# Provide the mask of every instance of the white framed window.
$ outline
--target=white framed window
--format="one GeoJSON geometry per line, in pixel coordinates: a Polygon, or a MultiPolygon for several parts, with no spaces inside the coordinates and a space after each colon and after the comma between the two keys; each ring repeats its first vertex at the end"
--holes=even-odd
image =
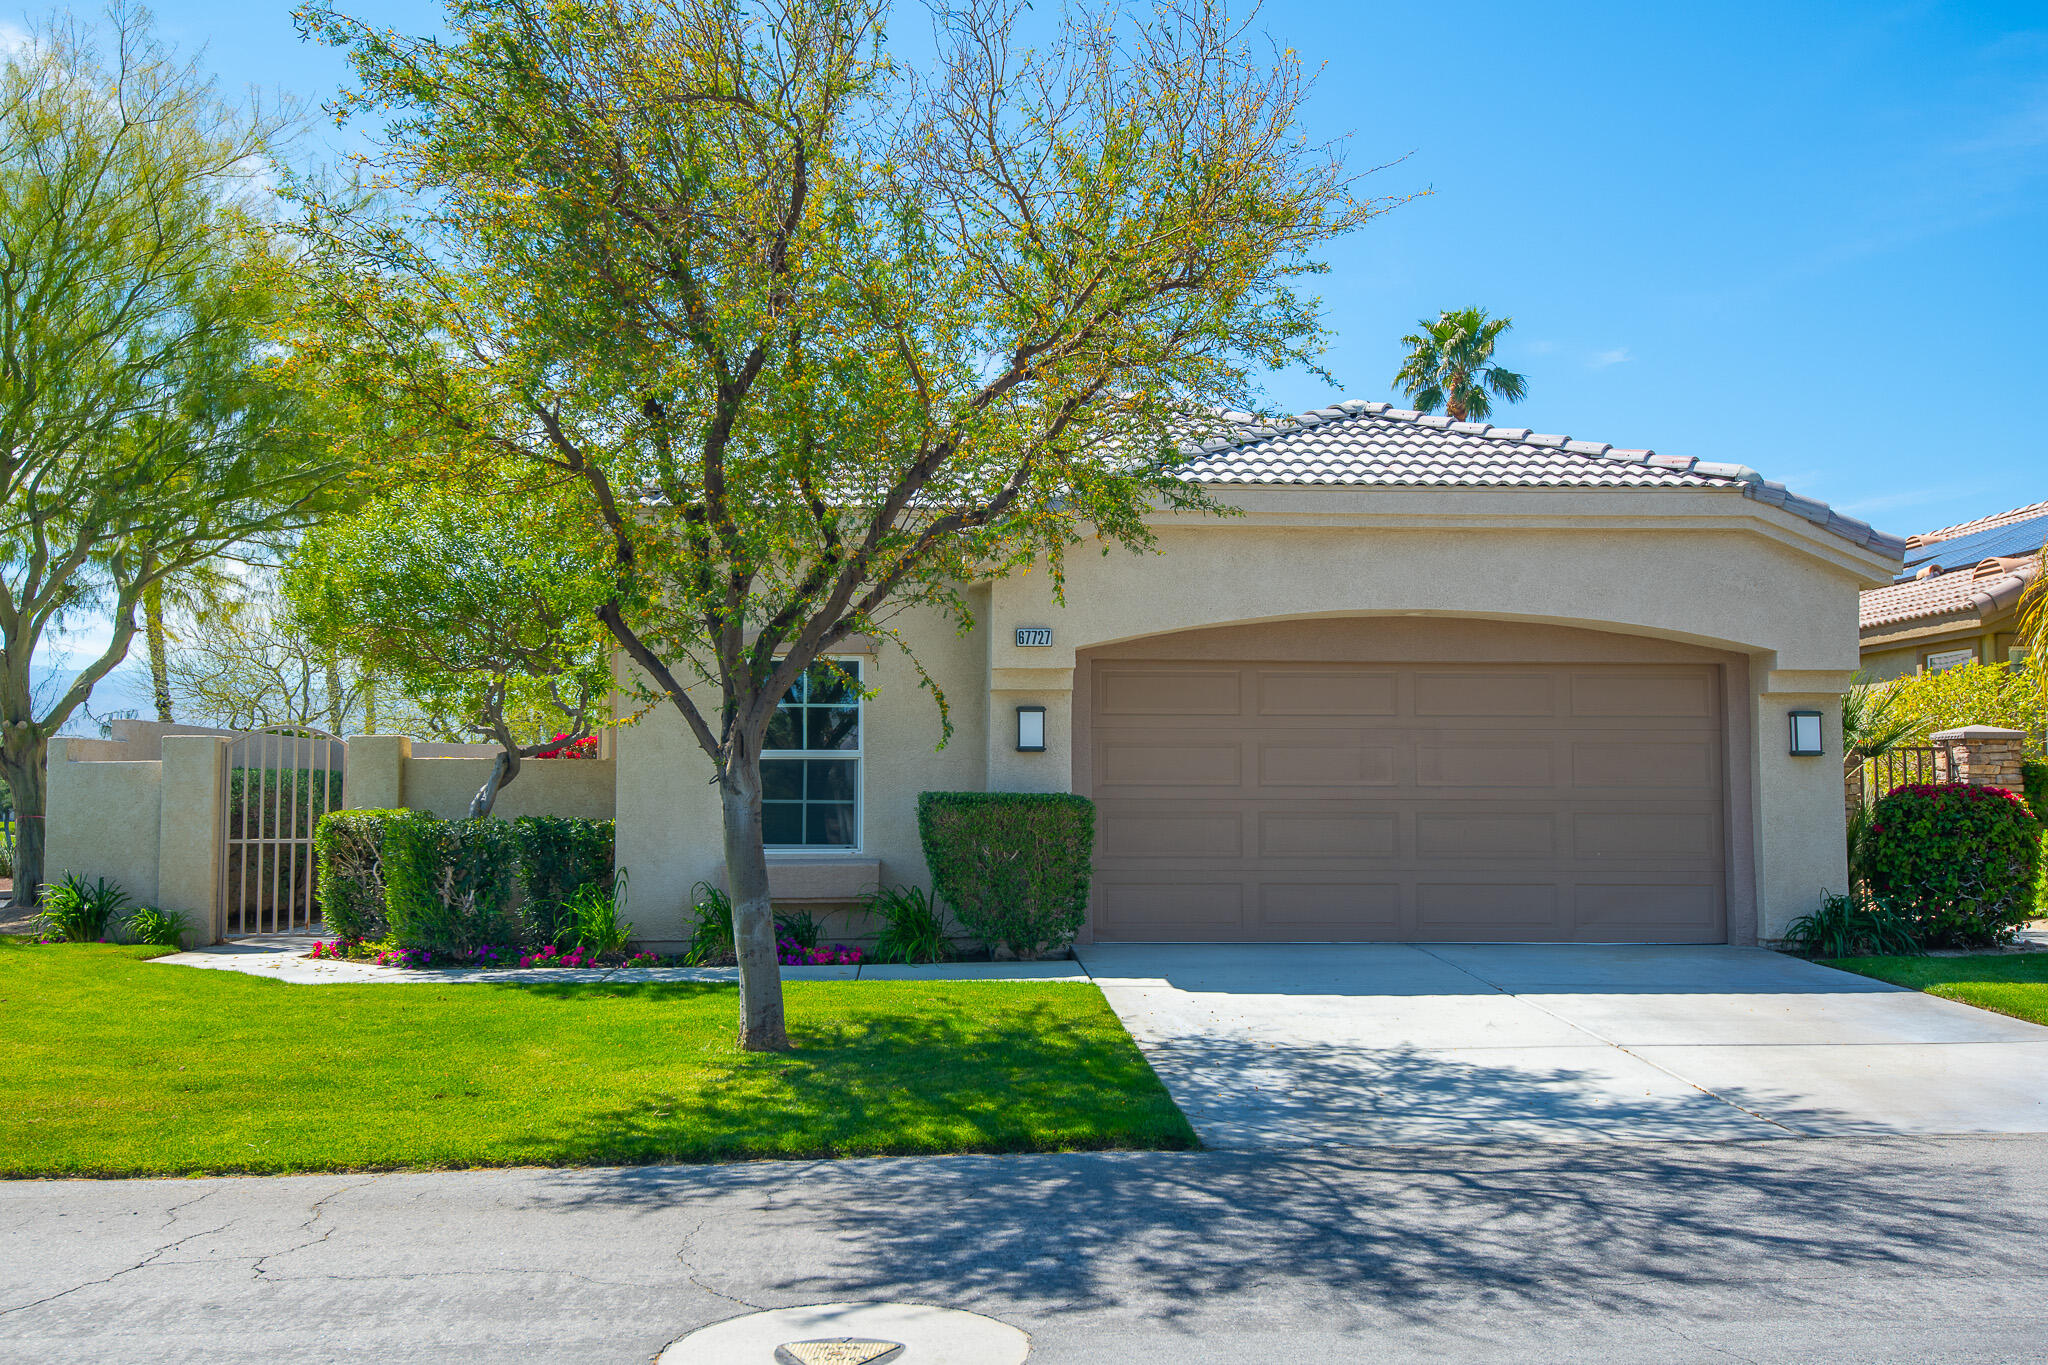
{"type": "Polygon", "coordinates": [[[1925,665],[1927,672],[1937,672],[1977,662],[1977,655],[1975,646],[1931,653],[1926,656],[1925,665]]]}
{"type": "Polygon", "coordinates": [[[762,760],[764,844],[770,849],[853,850],[860,846],[863,708],[859,693],[862,663],[856,658],[814,663],[779,704],[765,736],[762,760]]]}

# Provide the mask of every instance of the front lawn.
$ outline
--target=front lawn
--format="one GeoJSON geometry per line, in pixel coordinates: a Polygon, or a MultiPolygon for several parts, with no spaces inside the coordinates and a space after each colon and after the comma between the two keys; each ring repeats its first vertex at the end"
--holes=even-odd
{"type": "Polygon", "coordinates": [[[0,944],[0,1176],[123,1176],[512,1165],[595,1165],[779,1157],[1192,1146],[1192,1132],[1093,984],[800,982],[785,985],[793,1053],[743,1055],[733,1044],[737,988],[724,985],[288,985],[235,973],[146,964],[153,948],[0,944]]]}
{"type": "Polygon", "coordinates": [[[2048,951],[2020,954],[1991,954],[1944,957],[1866,957],[1825,960],[1825,964],[2048,1026],[2048,951]]]}

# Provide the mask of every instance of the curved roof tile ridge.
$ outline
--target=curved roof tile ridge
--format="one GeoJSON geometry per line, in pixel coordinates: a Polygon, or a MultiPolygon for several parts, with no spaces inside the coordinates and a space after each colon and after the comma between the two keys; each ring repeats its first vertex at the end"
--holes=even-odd
{"type": "MultiPolygon", "coordinates": [[[[1868,523],[1836,511],[1823,501],[1802,497],[1746,465],[1658,454],[1650,449],[1620,448],[1604,442],[1576,440],[1565,435],[1535,433],[1525,427],[1502,427],[1483,422],[1457,422],[1447,416],[1396,408],[1387,402],[1345,399],[1292,418],[1265,421],[1243,413],[1221,414],[1227,420],[1242,424],[1235,433],[1206,440],[1189,452],[1213,459],[1227,452],[1350,419],[1407,424],[1435,436],[1484,440],[1553,456],[1566,455],[1639,467],[1653,486],[1674,476],[1739,487],[1745,496],[1789,512],[1844,539],[1889,557],[1903,560],[1907,539],[1879,532],[1868,523]]],[[[1254,475],[1244,470],[1223,481],[1275,484],[1312,481],[1279,470],[1263,470],[1254,475]]],[[[1469,471],[1450,476],[1454,486],[1482,486],[1489,481],[1469,471]]],[[[1318,463],[1312,482],[1325,484],[1343,481],[1334,469],[1318,463]]]]}

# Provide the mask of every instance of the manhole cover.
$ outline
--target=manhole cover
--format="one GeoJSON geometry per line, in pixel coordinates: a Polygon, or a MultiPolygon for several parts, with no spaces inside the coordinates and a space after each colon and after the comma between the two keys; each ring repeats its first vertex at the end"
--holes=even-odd
{"type": "Polygon", "coordinates": [[[884,1360],[902,1350],[902,1343],[894,1342],[841,1339],[783,1343],[777,1349],[777,1355],[797,1365],[865,1365],[884,1360]]]}
{"type": "Polygon", "coordinates": [[[673,1342],[656,1359],[656,1365],[900,1365],[1022,1365],[1031,1350],[1028,1336],[1017,1328],[980,1314],[926,1305],[902,1303],[832,1303],[756,1312],[697,1329],[673,1342]]]}

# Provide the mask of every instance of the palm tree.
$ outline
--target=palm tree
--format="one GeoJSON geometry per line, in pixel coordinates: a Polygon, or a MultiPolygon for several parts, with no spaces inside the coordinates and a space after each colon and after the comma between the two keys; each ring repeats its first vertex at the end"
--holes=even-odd
{"type": "Polygon", "coordinates": [[[1510,403],[1524,399],[1527,391],[1527,377],[1491,363],[1498,336],[1513,325],[1511,318],[1489,319],[1484,309],[1470,307],[1443,312],[1437,322],[1418,321],[1419,331],[1402,337],[1410,352],[1395,379],[1419,411],[1429,414],[1441,406],[1454,421],[1485,420],[1492,414],[1492,395],[1510,403]]]}
{"type": "Polygon", "coordinates": [[[193,617],[217,608],[237,583],[234,577],[216,563],[203,562],[152,583],[143,593],[145,651],[150,671],[154,703],[159,721],[173,722],[173,702],[169,669],[169,647],[173,636],[166,623],[166,610],[193,617]]]}

